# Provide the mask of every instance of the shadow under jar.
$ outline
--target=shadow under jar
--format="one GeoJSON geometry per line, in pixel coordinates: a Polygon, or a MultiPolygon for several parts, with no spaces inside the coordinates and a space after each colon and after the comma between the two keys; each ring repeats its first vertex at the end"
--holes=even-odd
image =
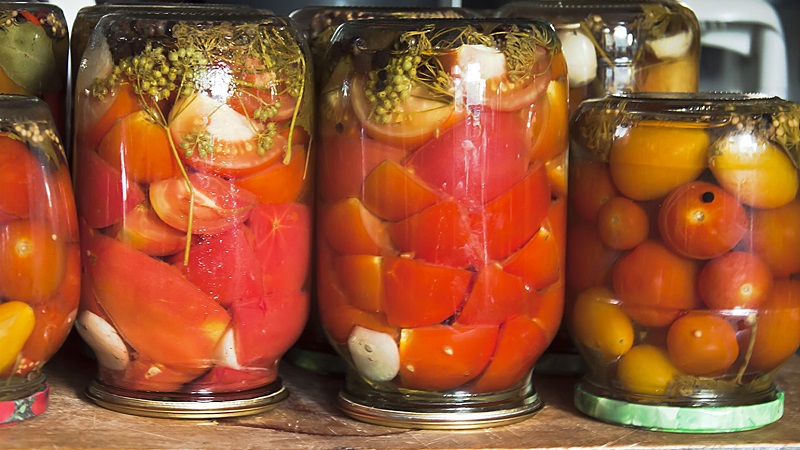
{"type": "Polygon", "coordinates": [[[800,347],[800,282],[792,278],[800,271],[800,200],[798,196],[798,155],[800,106],[780,99],[739,94],[638,94],[614,95],[584,102],[576,113],[571,130],[569,203],[576,216],[568,224],[567,290],[571,293],[565,321],[587,365],[587,372],[576,390],[575,403],[583,413],[613,423],[676,432],[724,432],[757,428],[778,420],[783,412],[783,395],[772,382],[776,370],[800,347]]]}
{"type": "Polygon", "coordinates": [[[219,417],[257,413],[274,407],[287,395],[277,374],[278,361],[298,337],[307,319],[312,215],[309,145],[312,121],[313,92],[305,45],[289,22],[264,11],[230,7],[180,12],[153,7],[151,11],[127,11],[100,17],[83,56],[75,90],[75,184],[82,235],[84,279],[78,330],[97,356],[100,376],[89,386],[89,397],[105,407],[129,413],[162,417],[219,417]]]}
{"type": "Polygon", "coordinates": [[[317,291],[322,324],[333,345],[350,365],[340,404],[346,414],[364,421],[409,428],[474,428],[505,424],[525,418],[542,406],[530,380],[531,368],[552,339],[559,325],[563,304],[563,273],[566,202],[565,191],[567,104],[566,65],[554,32],[545,21],[480,19],[356,20],[338,27],[329,50],[319,108],[317,291]]]}
{"type": "Polygon", "coordinates": [[[44,413],[47,409],[49,391],[42,368],[63,343],[72,327],[78,308],[80,289],[80,257],[78,225],[71,182],[62,144],[47,104],[31,96],[4,95],[0,96],[0,427],[17,423],[44,413]]]}

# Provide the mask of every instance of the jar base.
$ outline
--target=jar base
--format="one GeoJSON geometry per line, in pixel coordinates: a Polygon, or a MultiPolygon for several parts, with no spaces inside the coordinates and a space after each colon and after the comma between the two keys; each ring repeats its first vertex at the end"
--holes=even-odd
{"type": "Polygon", "coordinates": [[[682,433],[717,433],[743,431],[761,428],[782,418],[784,407],[784,392],[775,389],[772,398],[759,403],[731,406],[673,406],[654,404],[633,403],[592,393],[580,382],[575,388],[574,403],[577,409],[586,415],[608,423],[658,431],[682,433]]]}
{"type": "Polygon", "coordinates": [[[36,391],[15,399],[0,401],[0,428],[17,424],[36,417],[44,413],[47,409],[49,405],[49,386],[45,381],[42,375],[40,384],[36,391]]]}
{"type": "Polygon", "coordinates": [[[528,387],[512,390],[513,396],[501,396],[490,394],[468,395],[469,400],[459,401],[458,396],[442,393],[440,398],[432,399],[437,393],[427,393],[424,400],[414,401],[414,396],[401,393],[374,392],[367,394],[355,392],[346,388],[339,393],[338,406],[348,417],[368,423],[399,428],[445,430],[460,430],[486,428],[511,424],[528,418],[542,408],[543,404],[537,393],[528,380],[528,387]]]}
{"type": "Polygon", "coordinates": [[[88,397],[98,405],[113,411],[134,415],[159,418],[174,418],[203,419],[235,417],[259,414],[273,409],[289,395],[280,378],[269,385],[251,390],[235,392],[200,394],[188,394],[132,391],[108,385],[98,380],[93,380],[86,391],[88,397]]]}

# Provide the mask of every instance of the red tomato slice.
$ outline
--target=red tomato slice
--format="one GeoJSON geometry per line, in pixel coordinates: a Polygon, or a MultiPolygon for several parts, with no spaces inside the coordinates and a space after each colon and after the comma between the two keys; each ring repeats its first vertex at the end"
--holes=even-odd
{"type": "Polygon", "coordinates": [[[362,203],[356,198],[349,198],[337,202],[327,207],[320,209],[320,232],[326,244],[340,254],[364,254],[371,255],[396,254],[388,233],[386,224],[366,209],[362,203]]]}
{"type": "Polygon", "coordinates": [[[159,218],[172,227],[185,232],[189,229],[190,211],[192,215],[191,228],[192,233],[213,233],[222,231],[246,220],[256,200],[255,195],[219,177],[197,173],[193,173],[188,176],[188,181],[194,189],[194,199],[192,204],[191,193],[187,181],[182,176],[159,181],[150,185],[149,196],[151,204],[159,218]]]}
{"type": "Polygon", "coordinates": [[[488,364],[496,345],[499,327],[482,325],[476,326],[458,326],[434,325],[425,327],[404,329],[401,334],[399,350],[400,354],[400,386],[410,389],[441,391],[453,389],[463,385],[478,376],[488,364]]]}
{"type": "Polygon", "coordinates": [[[468,390],[473,393],[486,393],[502,391],[513,387],[525,379],[532,369],[534,364],[544,352],[551,340],[537,322],[525,316],[519,316],[509,320],[501,326],[496,347],[489,364],[480,376],[472,382],[468,390]]]}
{"type": "Polygon", "coordinates": [[[379,164],[384,161],[400,162],[406,155],[406,151],[401,148],[385,144],[357,133],[353,133],[342,130],[341,134],[335,131],[321,136],[321,151],[317,154],[318,187],[318,196],[327,201],[334,201],[350,197],[360,197],[362,193],[362,186],[367,175],[379,164]]]}
{"type": "Polygon", "coordinates": [[[255,194],[259,203],[288,203],[297,201],[300,196],[310,185],[310,173],[307,173],[308,163],[308,153],[302,145],[293,145],[292,150],[292,157],[288,164],[284,164],[282,160],[276,161],[262,170],[249,176],[233,180],[234,184],[255,194]]]}
{"type": "Polygon", "coordinates": [[[264,292],[261,264],[251,246],[242,227],[236,227],[218,234],[201,236],[198,241],[191,246],[188,259],[184,266],[183,254],[178,254],[176,266],[182,269],[187,279],[224,307],[228,307],[237,299],[261,296],[264,292]]]}
{"type": "Polygon", "coordinates": [[[139,358],[130,362],[123,370],[113,371],[103,367],[99,366],[99,376],[100,380],[113,386],[139,392],[179,392],[183,390],[183,385],[198,377],[205,372],[206,368],[188,367],[181,367],[159,363],[146,358],[139,358]]]}
{"type": "Polygon", "coordinates": [[[493,199],[510,188],[526,175],[528,163],[526,154],[530,145],[529,131],[522,114],[485,111],[477,118],[469,117],[427,142],[409,157],[405,164],[419,177],[431,186],[467,203],[470,207],[481,205],[493,199]]]}
{"type": "Polygon", "coordinates": [[[524,313],[528,291],[521,279],[504,271],[498,265],[490,264],[485,266],[478,274],[466,301],[457,317],[456,323],[467,325],[499,325],[514,316],[524,313]]]}
{"type": "Polygon", "coordinates": [[[286,88],[280,83],[276,83],[273,74],[266,72],[255,73],[245,72],[242,76],[243,85],[237,88],[227,99],[227,104],[235,111],[247,117],[252,117],[257,109],[268,106],[277,106],[276,114],[269,119],[276,122],[286,120],[292,117],[297,103],[296,99],[287,93],[281,93],[286,88]]]}
{"type": "Polygon", "coordinates": [[[102,98],[91,96],[87,97],[77,96],[80,102],[74,110],[76,114],[76,141],[79,148],[84,151],[94,151],[103,138],[118,120],[135,112],[143,109],[138,97],[133,90],[133,86],[129,84],[122,84],[117,90],[102,98]]]}
{"type": "Polygon", "coordinates": [[[244,368],[238,369],[221,366],[216,366],[204,375],[190,383],[186,389],[192,392],[235,392],[244,391],[257,388],[274,382],[278,376],[277,367],[263,368],[244,368]]]}
{"type": "Polygon", "coordinates": [[[262,150],[259,146],[259,136],[265,129],[260,122],[252,121],[229,106],[204,94],[196,94],[177,102],[170,111],[169,128],[176,145],[187,163],[197,170],[225,176],[243,176],[258,171],[277,160],[285,153],[287,143],[286,138],[278,134],[272,137],[272,145],[262,150]],[[203,145],[195,145],[198,139],[205,140],[203,145]]]}
{"type": "Polygon", "coordinates": [[[123,221],[112,226],[108,234],[138,250],[152,256],[165,256],[177,253],[187,245],[185,233],[168,225],[159,218],[147,201],[143,201],[126,214],[123,221]]]}
{"type": "Polygon", "coordinates": [[[416,179],[412,173],[395,162],[387,160],[376,167],[367,177],[364,183],[364,205],[379,217],[391,221],[401,220],[424,209],[439,200],[439,195],[416,179]]]}
{"type": "Polygon", "coordinates": [[[470,214],[471,225],[473,232],[485,239],[485,250],[489,260],[502,260],[523,246],[539,229],[548,212],[550,205],[550,187],[545,168],[541,165],[537,165],[526,177],[503,194],[487,204],[483,209],[475,211],[470,214]]]}
{"type": "Polygon", "coordinates": [[[437,324],[452,316],[463,303],[472,278],[472,273],[468,271],[449,267],[435,265],[402,257],[385,257],[384,261],[385,311],[390,324],[400,327],[416,327],[437,324]]]}
{"type": "Polygon", "coordinates": [[[11,217],[22,218],[27,218],[30,212],[32,191],[44,188],[44,178],[42,169],[33,154],[31,154],[26,145],[20,141],[6,136],[0,136],[0,190],[3,194],[0,198],[0,214],[6,214],[11,217]]]}
{"type": "Polygon", "coordinates": [[[466,267],[479,260],[473,241],[472,233],[461,206],[454,199],[445,199],[403,220],[389,225],[388,231],[391,238],[401,252],[414,254],[416,258],[433,263],[457,267],[466,267]]]}
{"type": "Polygon", "coordinates": [[[117,223],[123,219],[124,215],[145,199],[145,195],[139,185],[122,176],[120,172],[116,170],[100,158],[98,154],[92,150],[78,149],[77,154],[78,162],[74,169],[76,205],[80,217],[92,228],[103,228],[117,223]]]}
{"type": "Polygon", "coordinates": [[[273,367],[281,357],[299,337],[307,320],[309,308],[308,294],[304,292],[269,294],[265,296],[234,300],[231,306],[232,325],[238,363],[244,367],[273,367]]]}
{"type": "Polygon", "coordinates": [[[559,329],[564,311],[564,286],[563,282],[559,282],[541,291],[530,291],[527,299],[528,305],[527,316],[537,323],[542,330],[544,330],[548,344],[553,341],[559,329]]]}
{"type": "Polygon", "coordinates": [[[546,219],[538,231],[525,245],[502,262],[503,269],[507,272],[520,277],[528,288],[539,290],[551,285],[560,279],[562,275],[564,243],[559,241],[552,229],[549,219],[546,219]]]}
{"type": "Polygon", "coordinates": [[[124,340],[139,353],[152,360],[164,364],[194,367],[210,367],[215,347],[230,323],[229,314],[216,302],[186,279],[173,267],[159,260],[151,258],[114,239],[95,233],[87,234],[89,239],[82,243],[86,256],[84,269],[93,284],[93,290],[100,305],[110,318],[124,340]]]}
{"type": "Polygon", "coordinates": [[[248,223],[253,236],[253,247],[256,257],[261,261],[265,292],[292,292],[300,290],[307,278],[310,270],[311,225],[311,213],[308,206],[298,203],[271,205],[257,205],[251,214],[248,223]]]}
{"type": "Polygon", "coordinates": [[[365,311],[374,312],[383,312],[385,297],[383,257],[370,255],[343,255],[333,257],[333,267],[340,287],[353,305],[365,311]]]}

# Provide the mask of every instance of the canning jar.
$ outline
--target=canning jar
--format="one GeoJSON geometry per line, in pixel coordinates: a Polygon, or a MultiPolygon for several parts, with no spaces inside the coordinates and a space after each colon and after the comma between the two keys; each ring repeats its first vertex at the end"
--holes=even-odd
{"type": "Polygon", "coordinates": [[[98,357],[98,377],[89,387],[89,397],[105,407],[135,414],[176,417],[216,417],[256,413],[276,406],[287,394],[277,374],[278,360],[299,336],[307,318],[312,215],[310,135],[312,128],[313,91],[305,44],[289,21],[262,10],[231,7],[180,11],[152,6],[150,10],[116,12],[100,17],[82,57],[75,93],[75,186],[82,236],[84,287],[77,329],[98,357]]]}
{"type": "Polygon", "coordinates": [[[350,365],[340,405],[348,415],[366,421],[411,428],[465,428],[497,425],[523,419],[542,405],[530,381],[530,370],[557,330],[563,305],[562,270],[565,220],[566,102],[566,67],[556,35],[547,22],[534,20],[456,19],[373,20],[347,22],[337,29],[328,55],[324,85],[319,100],[318,229],[317,291],[322,324],[332,343],[350,365]]]}
{"type": "Polygon", "coordinates": [[[800,283],[794,278],[800,271],[800,210],[798,163],[800,106],[782,99],[741,94],[692,94],[636,93],[614,95],[582,103],[571,124],[570,180],[567,264],[567,323],[589,369],[576,391],[576,405],[585,413],[609,422],[670,431],[718,432],[756,428],[777,420],[782,415],[783,397],[773,383],[773,374],[800,347],[800,283]]]}
{"type": "Polygon", "coordinates": [[[59,136],[65,136],[66,125],[67,75],[67,62],[69,33],[63,11],[55,5],[33,1],[0,1],[0,93],[38,96],[48,104],[59,136]]]}
{"type": "Polygon", "coordinates": [[[47,409],[49,391],[42,368],[63,343],[72,327],[78,308],[80,288],[80,257],[78,239],[78,225],[73,193],[62,144],[47,104],[33,96],[1,94],[0,99],[0,427],[22,421],[43,413],[47,409]]]}
{"type": "Polygon", "coordinates": [[[506,3],[495,12],[499,16],[545,17],[554,24],[561,40],[569,71],[570,104],[573,111],[583,99],[601,97],[607,93],[624,92],[691,92],[697,90],[699,69],[700,33],[698,20],[690,9],[675,0],[625,0],[610,2],[591,0],[575,0],[567,2],[556,0],[537,0],[506,3]]]}

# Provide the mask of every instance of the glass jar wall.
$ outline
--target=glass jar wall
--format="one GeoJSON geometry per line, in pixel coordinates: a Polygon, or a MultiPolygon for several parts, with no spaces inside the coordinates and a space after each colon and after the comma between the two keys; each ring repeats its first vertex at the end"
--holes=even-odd
{"type": "Polygon", "coordinates": [[[77,221],[73,193],[63,147],[47,104],[31,96],[0,95],[0,426],[16,423],[43,413],[47,407],[49,390],[41,369],[63,343],[72,327],[78,307],[80,288],[80,259],[77,221]]]}
{"type": "Polygon", "coordinates": [[[312,128],[313,89],[305,44],[288,21],[265,11],[232,7],[179,11],[153,9],[110,13],[99,19],[88,45],[77,77],[75,107],[76,191],[82,234],[84,285],[78,331],[95,352],[99,365],[98,379],[88,389],[91,398],[105,407],[136,414],[177,417],[214,417],[249,414],[272,408],[287,395],[277,374],[278,360],[299,336],[307,317],[312,214],[310,137],[312,128]]]}
{"type": "Polygon", "coordinates": [[[531,368],[552,339],[562,317],[567,106],[566,65],[553,29],[544,21],[480,19],[354,20],[339,27],[333,38],[319,101],[318,222],[318,297],[322,325],[334,346],[351,366],[339,402],[346,413],[358,419],[395,426],[419,428],[467,428],[496,425],[523,419],[542,406],[530,380],[531,368]]]}
{"type": "Polygon", "coordinates": [[[575,218],[568,226],[567,291],[572,293],[566,322],[589,368],[576,393],[576,404],[584,412],[607,421],[671,431],[718,432],[757,428],[779,419],[782,413],[782,395],[772,383],[774,372],[800,347],[800,284],[792,278],[800,271],[798,160],[800,106],[779,99],[730,94],[638,94],[616,95],[584,102],[577,111],[571,127],[570,184],[569,204],[575,218]]]}

